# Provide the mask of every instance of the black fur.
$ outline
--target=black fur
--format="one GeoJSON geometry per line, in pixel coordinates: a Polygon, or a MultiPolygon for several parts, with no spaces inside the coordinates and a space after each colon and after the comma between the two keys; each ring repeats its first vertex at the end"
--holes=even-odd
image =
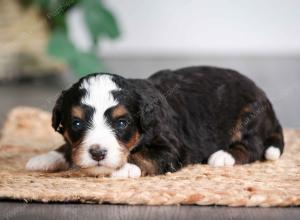
{"type": "MultiPolygon", "coordinates": [[[[175,171],[188,164],[199,163],[206,163],[211,154],[221,149],[229,151],[237,145],[242,145],[246,151],[245,159],[239,163],[246,163],[263,159],[264,152],[268,146],[273,145],[283,151],[283,140],[282,129],[264,92],[260,89],[249,79],[233,70],[210,67],[191,67],[174,71],[168,70],[158,72],[146,80],[127,80],[119,85],[131,90],[137,94],[139,110],[140,123],[143,139],[135,152],[142,151],[148,152],[145,156],[157,163],[158,173],[164,173],[168,171],[175,171]],[[238,130],[243,134],[239,141],[232,141],[233,133],[238,132],[235,128],[239,119],[242,123],[238,130]],[[243,108],[249,108],[250,112],[242,113],[243,108]]],[[[120,77],[116,77],[116,84],[120,77]]]]}
{"type": "MultiPolygon", "coordinates": [[[[141,135],[139,142],[131,152],[130,158],[136,154],[140,154],[155,165],[155,174],[160,174],[168,172],[173,172],[188,164],[201,163],[206,163],[210,155],[219,150],[224,150],[231,153],[238,163],[242,164],[264,159],[264,153],[267,147],[272,145],[278,148],[283,152],[284,143],[281,127],[276,117],[271,104],[262,90],[256,86],[253,81],[233,70],[202,66],[185,68],[173,71],[169,70],[163,70],[146,79],[126,79],[120,76],[111,74],[115,83],[122,89],[113,93],[114,97],[130,111],[130,119],[141,135]]],[[[58,129],[61,122],[67,123],[69,119],[62,116],[61,111],[69,108],[68,103],[62,101],[62,97],[67,100],[71,97],[82,97],[84,91],[77,90],[80,81],[60,97],[53,111],[53,128],[58,129]]],[[[93,74],[86,77],[94,77],[93,74]]]]}

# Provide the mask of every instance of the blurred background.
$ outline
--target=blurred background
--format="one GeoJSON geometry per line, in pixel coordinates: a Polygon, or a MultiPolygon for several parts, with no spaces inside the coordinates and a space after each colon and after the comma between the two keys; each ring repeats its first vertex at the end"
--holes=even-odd
{"type": "Polygon", "coordinates": [[[210,65],[234,69],[248,76],[267,92],[284,127],[300,128],[300,22],[300,0],[251,0],[191,0],[187,1],[177,0],[153,0],[149,1],[131,0],[27,0],[0,0],[0,121],[4,120],[5,115],[13,106],[24,105],[34,106],[50,111],[62,88],[66,88],[78,78],[92,72],[113,72],[127,77],[144,78],[161,69],[173,69],[196,65],[210,65]]]}

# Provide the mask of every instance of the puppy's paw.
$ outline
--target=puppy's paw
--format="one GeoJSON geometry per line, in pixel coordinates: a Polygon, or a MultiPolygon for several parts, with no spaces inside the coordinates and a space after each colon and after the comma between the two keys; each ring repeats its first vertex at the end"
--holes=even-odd
{"type": "Polygon", "coordinates": [[[279,148],[272,146],[271,146],[267,148],[265,152],[265,158],[268,160],[274,161],[279,159],[281,154],[280,150],[279,149],[279,148]]]}
{"type": "Polygon", "coordinates": [[[111,175],[112,178],[137,178],[141,176],[141,169],[137,166],[133,164],[127,163],[125,165],[118,170],[114,171],[111,175]]]}
{"type": "Polygon", "coordinates": [[[69,165],[62,154],[58,152],[54,151],[50,151],[50,152],[36,156],[32,158],[27,162],[26,166],[26,170],[33,171],[37,171],[52,172],[65,170],[69,168],[69,165]]]}
{"type": "Polygon", "coordinates": [[[218,166],[233,166],[235,164],[235,160],[231,154],[225,151],[221,150],[218,151],[214,153],[209,157],[208,162],[209,165],[217,167],[218,166]]]}

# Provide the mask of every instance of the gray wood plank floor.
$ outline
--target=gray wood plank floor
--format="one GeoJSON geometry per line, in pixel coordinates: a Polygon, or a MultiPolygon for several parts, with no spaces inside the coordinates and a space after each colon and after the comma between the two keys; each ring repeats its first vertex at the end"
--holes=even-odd
{"type": "Polygon", "coordinates": [[[83,219],[97,220],[101,219],[118,220],[140,220],[144,219],[151,220],[156,220],[160,219],[169,220],[175,220],[179,219],[190,220],[200,219],[207,220],[214,220],[218,219],[227,220],[235,220],[233,219],[241,220],[260,219],[267,220],[296,220],[300,218],[300,208],[240,208],[222,207],[208,206],[204,207],[198,206],[138,206],[116,205],[81,204],[46,204],[34,203],[32,204],[12,202],[0,202],[0,219],[13,220],[28,220],[41,219],[45,220],[58,219],[70,220],[83,219]]]}

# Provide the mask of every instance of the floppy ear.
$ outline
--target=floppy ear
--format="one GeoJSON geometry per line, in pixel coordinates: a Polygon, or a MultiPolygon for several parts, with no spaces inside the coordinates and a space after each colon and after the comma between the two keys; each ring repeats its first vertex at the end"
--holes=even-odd
{"type": "Polygon", "coordinates": [[[62,116],[62,112],[63,100],[65,92],[66,91],[63,91],[58,98],[52,111],[52,128],[53,126],[54,130],[60,132],[58,133],[63,133],[63,127],[61,126],[62,116]]]}
{"type": "Polygon", "coordinates": [[[175,127],[174,122],[175,115],[174,111],[170,107],[164,95],[162,94],[155,88],[151,85],[146,86],[139,91],[139,116],[140,126],[144,135],[147,140],[160,137],[165,136],[175,127]]]}
{"type": "Polygon", "coordinates": [[[163,98],[156,94],[152,94],[148,96],[141,96],[140,109],[140,125],[142,129],[148,131],[149,133],[149,129],[153,129],[158,125],[160,120],[164,120],[163,113],[164,109],[164,105],[163,107],[160,99],[163,98]]]}
{"type": "Polygon", "coordinates": [[[151,155],[157,163],[159,168],[167,171],[174,171],[182,166],[180,153],[182,152],[182,142],[179,140],[180,136],[178,129],[178,116],[168,102],[165,95],[160,92],[152,85],[147,86],[138,91],[139,97],[139,121],[142,133],[142,137],[138,146],[134,149],[133,153],[145,148],[146,147],[149,152],[153,152],[151,155]],[[158,158],[165,158],[162,160],[158,158]]]}

